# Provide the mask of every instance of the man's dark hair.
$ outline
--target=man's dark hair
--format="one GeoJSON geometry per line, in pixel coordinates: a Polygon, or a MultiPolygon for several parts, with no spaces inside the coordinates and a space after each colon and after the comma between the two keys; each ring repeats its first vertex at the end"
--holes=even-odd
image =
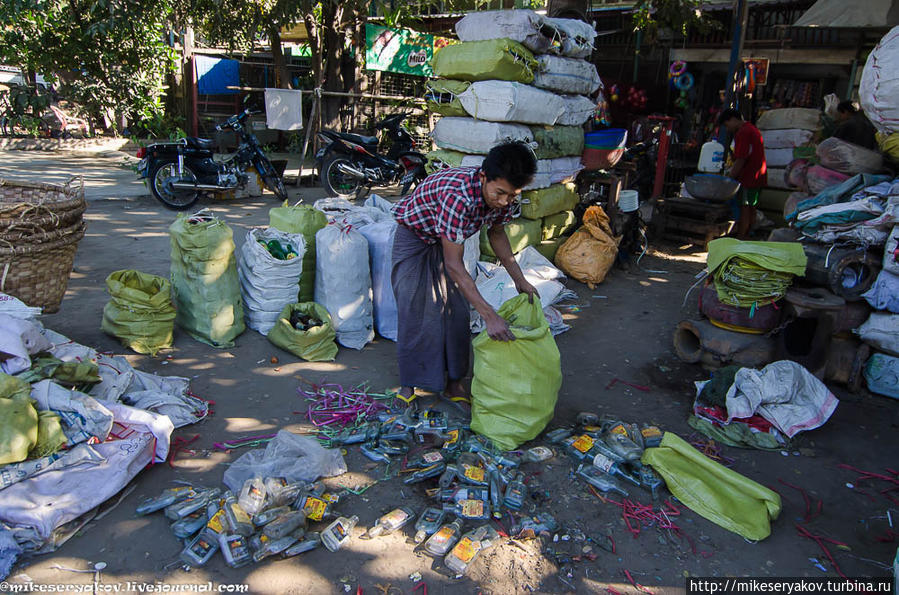
{"type": "Polygon", "coordinates": [[[730,108],[723,110],[718,119],[718,124],[721,125],[733,118],[736,118],[742,120],[742,115],[737,109],[730,108]]]}
{"type": "Polygon", "coordinates": [[[488,182],[499,179],[503,179],[510,183],[515,189],[520,189],[526,186],[532,181],[537,169],[537,160],[534,151],[526,144],[522,142],[508,142],[493,147],[486,156],[481,167],[488,182]]]}
{"type": "Polygon", "coordinates": [[[847,100],[839,103],[836,108],[838,112],[844,113],[852,115],[858,111],[855,105],[852,101],[847,100]]]}

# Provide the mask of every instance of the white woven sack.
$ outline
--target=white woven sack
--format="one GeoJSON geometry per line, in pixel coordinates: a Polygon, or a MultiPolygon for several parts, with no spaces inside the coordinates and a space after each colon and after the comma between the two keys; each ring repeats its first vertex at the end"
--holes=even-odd
{"type": "Polygon", "coordinates": [[[533,84],[537,87],[563,93],[588,95],[594,93],[602,84],[595,66],[591,63],[581,59],[569,58],[545,54],[536,57],[538,63],[533,84]]]}
{"type": "Polygon", "coordinates": [[[868,56],[860,81],[859,96],[861,106],[867,116],[879,131],[889,135],[899,130],[899,27],[895,27],[886,34],[868,56]]]}
{"type": "Polygon", "coordinates": [[[761,130],[786,129],[800,129],[814,131],[820,127],[820,121],[821,113],[818,109],[804,108],[784,108],[770,110],[765,112],[760,116],[756,125],[761,130]]]}
{"type": "Polygon", "coordinates": [[[821,165],[835,171],[849,175],[854,175],[860,173],[875,173],[881,171],[883,164],[883,157],[880,152],[871,150],[837,138],[832,137],[823,141],[817,146],[816,153],[821,165]]]}
{"type": "Polygon", "coordinates": [[[534,140],[531,130],[527,126],[518,124],[490,122],[460,117],[442,117],[437,123],[431,134],[434,141],[440,148],[472,154],[486,154],[495,146],[502,143],[516,140],[530,142],[534,140]]]}
{"type": "Polygon", "coordinates": [[[593,26],[581,20],[560,18],[547,18],[545,23],[558,32],[561,43],[561,52],[563,56],[575,58],[589,58],[594,48],[594,43],[597,33],[593,26]]]}
{"type": "Polygon", "coordinates": [[[362,234],[348,226],[332,223],[316,232],[316,270],[315,301],[326,308],[331,316],[338,342],[345,347],[361,349],[374,338],[371,295],[372,288],[370,269],[368,242],[362,234]]]}
{"type": "Polygon", "coordinates": [[[548,50],[552,40],[541,32],[546,20],[532,10],[526,9],[489,11],[469,13],[455,24],[455,30],[460,40],[464,42],[504,38],[512,39],[521,43],[529,49],[537,53],[542,53],[548,50]]]}
{"type": "Polygon", "coordinates": [[[473,117],[477,119],[498,122],[515,122],[533,124],[553,125],[564,110],[562,98],[554,93],[516,82],[490,80],[486,81],[474,82],[466,91],[459,95],[459,99],[464,109],[473,117]]]}
{"type": "Polygon", "coordinates": [[[883,261],[883,269],[893,273],[899,275],[899,225],[893,227],[891,232],[886,242],[883,261]]]}
{"type": "Polygon", "coordinates": [[[800,129],[786,129],[784,130],[765,130],[761,131],[766,152],[769,149],[781,149],[798,147],[810,142],[814,135],[813,131],[800,129]]]}
{"type": "Polygon", "coordinates": [[[785,168],[793,159],[793,148],[769,148],[765,145],[765,158],[768,168],[785,168]]]}
{"type": "Polygon", "coordinates": [[[894,356],[899,356],[899,314],[875,311],[871,313],[867,321],[855,330],[862,340],[876,349],[894,356]]]}
{"type": "Polygon", "coordinates": [[[391,278],[392,268],[392,252],[394,239],[398,224],[392,219],[360,227],[359,231],[368,241],[370,260],[374,324],[378,334],[387,339],[396,341],[398,332],[398,320],[397,303],[394,295],[391,278]]]}
{"type": "Polygon", "coordinates": [[[556,121],[556,125],[563,126],[579,126],[585,123],[591,117],[595,110],[596,106],[594,101],[581,95],[562,95],[563,103],[565,110],[562,114],[556,121]]]}
{"type": "Polygon", "coordinates": [[[289,234],[269,227],[269,229],[253,229],[248,232],[245,241],[238,254],[237,263],[238,274],[244,303],[245,319],[248,326],[264,335],[268,333],[278,320],[280,313],[286,305],[297,302],[298,286],[302,273],[302,262],[305,251],[305,243],[302,234],[289,234]],[[289,244],[293,247],[297,257],[289,260],[280,260],[271,255],[258,241],[278,240],[282,245],[289,244]]]}
{"type": "Polygon", "coordinates": [[[782,189],[792,189],[792,186],[789,185],[786,180],[786,168],[778,168],[768,167],[767,174],[768,187],[782,189]]]}
{"type": "Polygon", "coordinates": [[[572,181],[583,168],[580,156],[572,156],[553,159],[537,160],[537,170],[531,183],[521,190],[528,191],[546,188],[554,184],[572,181]]]}
{"type": "Polygon", "coordinates": [[[552,185],[552,160],[538,160],[536,172],[530,184],[529,184],[522,189],[524,191],[536,190],[546,188],[552,185]]]}

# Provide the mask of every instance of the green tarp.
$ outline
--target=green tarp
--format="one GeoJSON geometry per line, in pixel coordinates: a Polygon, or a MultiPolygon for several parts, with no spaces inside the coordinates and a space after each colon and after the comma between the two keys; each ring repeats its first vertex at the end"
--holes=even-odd
{"type": "Polygon", "coordinates": [[[510,39],[501,38],[483,41],[476,41],[446,46],[436,52],[432,61],[432,65],[435,75],[441,77],[469,81],[498,80],[511,81],[532,84],[537,63],[532,53],[521,44],[510,39]]]}
{"type": "MultiPolygon", "coordinates": [[[[515,219],[505,226],[506,235],[509,239],[513,254],[517,254],[529,246],[536,245],[541,242],[541,221],[528,219],[522,217],[515,219]]],[[[481,253],[491,257],[496,256],[491,247],[489,241],[487,234],[487,227],[481,229],[480,242],[480,247],[481,253]]]]}
{"type": "Polygon", "coordinates": [[[538,435],[552,418],[562,380],[560,354],[542,310],[539,297],[529,304],[529,296],[521,294],[505,302],[497,312],[508,321],[516,341],[493,341],[484,330],[473,340],[474,372],[471,388],[472,411],[471,430],[490,438],[501,450],[511,450],[538,435]]]}
{"type": "Polygon", "coordinates": [[[574,209],[579,201],[576,184],[570,182],[561,184],[554,184],[545,188],[523,192],[521,198],[521,216],[535,220],[574,209]]]}
{"type": "Polygon", "coordinates": [[[269,212],[270,226],[283,232],[303,235],[306,247],[303,257],[302,273],[299,285],[298,302],[310,302],[314,299],[315,277],[315,263],[316,253],[315,234],[321,229],[327,225],[327,218],[324,213],[308,205],[295,205],[290,207],[286,200],[281,207],[272,208],[269,212]]]}
{"type": "Polygon", "coordinates": [[[313,302],[289,304],[281,312],[278,320],[267,336],[271,343],[307,361],[333,361],[338,353],[338,348],[335,341],[336,333],[329,314],[323,306],[313,302]],[[296,313],[312,316],[324,324],[303,331],[295,329],[290,322],[291,315],[296,313]]]}
{"type": "Polygon", "coordinates": [[[535,152],[538,159],[551,159],[582,154],[584,149],[584,131],[582,126],[530,126],[537,146],[535,152]]]}
{"type": "Polygon", "coordinates": [[[542,222],[542,240],[552,240],[560,238],[574,229],[577,224],[577,218],[573,210],[560,213],[545,217],[542,222]]]}
{"type": "Polygon", "coordinates": [[[158,351],[172,346],[174,321],[176,314],[171,299],[171,285],[166,279],[134,270],[121,270],[112,272],[106,279],[107,290],[111,299],[104,307],[101,325],[101,330],[117,338],[126,346],[139,353],[155,356],[158,351]]]}
{"type": "Polygon", "coordinates": [[[443,79],[435,80],[431,79],[426,83],[428,90],[425,97],[427,108],[433,112],[445,116],[450,116],[469,117],[457,96],[465,91],[472,84],[468,81],[443,79]]]}

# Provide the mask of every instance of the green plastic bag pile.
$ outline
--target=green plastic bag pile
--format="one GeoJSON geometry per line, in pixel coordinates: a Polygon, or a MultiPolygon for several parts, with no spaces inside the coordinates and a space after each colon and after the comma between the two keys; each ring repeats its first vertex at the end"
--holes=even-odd
{"type": "Polygon", "coordinates": [[[425,96],[427,108],[433,112],[445,116],[450,116],[469,117],[457,96],[469,88],[471,83],[467,81],[451,80],[427,80],[426,84],[428,91],[425,96]]]}
{"type": "Polygon", "coordinates": [[[511,450],[538,435],[552,418],[562,380],[560,354],[545,317],[539,299],[529,302],[529,296],[522,294],[505,302],[497,312],[508,321],[517,340],[508,342],[492,340],[484,330],[473,340],[474,360],[474,374],[471,388],[472,408],[471,429],[491,439],[501,450],[511,450]]]}
{"type": "Polygon", "coordinates": [[[181,213],[170,227],[172,296],[176,307],[176,323],[198,340],[218,348],[226,348],[234,345],[233,340],[245,330],[244,315],[239,281],[237,273],[232,230],[222,221],[212,216],[197,214],[190,217],[181,213]]]}
{"type": "Polygon", "coordinates": [[[274,208],[269,211],[269,226],[283,232],[302,235],[306,246],[303,256],[302,274],[300,279],[298,301],[303,302],[309,302],[314,299],[316,250],[315,245],[315,234],[327,225],[327,218],[324,213],[308,205],[295,205],[290,207],[286,200],[281,207],[274,208]]]}
{"type": "Polygon", "coordinates": [[[528,85],[533,82],[537,62],[530,50],[514,40],[504,38],[481,41],[475,41],[445,46],[435,53],[431,63],[435,76],[466,81],[502,80],[520,82],[528,85]]]}
{"type": "Polygon", "coordinates": [[[707,267],[713,277],[719,300],[727,304],[742,307],[760,307],[781,299],[792,284],[794,276],[804,276],[807,259],[801,244],[793,242],[758,242],[740,241],[733,238],[720,238],[710,242],[708,248],[707,267]]]}
{"type": "Polygon", "coordinates": [[[336,335],[329,313],[323,306],[313,302],[290,304],[283,309],[278,320],[267,336],[271,343],[307,361],[333,361],[337,355],[338,349],[335,341],[336,335]],[[298,330],[290,323],[291,317],[294,313],[310,316],[322,322],[322,324],[305,330],[298,330]]]}
{"type": "Polygon", "coordinates": [[[675,434],[666,431],[659,447],[646,449],[641,459],[642,463],[650,466],[663,477],[670,492],[685,505],[698,514],[724,528],[751,540],[763,540],[771,534],[770,522],[777,518],[781,510],[781,499],[777,493],[738,473],[710,459],[675,434]]]}
{"type": "Polygon", "coordinates": [[[18,378],[0,373],[0,465],[20,462],[32,457],[40,457],[55,453],[66,441],[58,414],[48,411],[37,412],[30,397],[30,384],[18,378]]]}
{"type": "Polygon", "coordinates": [[[164,278],[133,270],[120,270],[112,273],[106,279],[107,290],[111,300],[104,306],[101,329],[105,332],[119,339],[123,344],[136,352],[155,356],[160,349],[172,347],[174,322],[176,314],[171,299],[171,284],[164,278]]]}

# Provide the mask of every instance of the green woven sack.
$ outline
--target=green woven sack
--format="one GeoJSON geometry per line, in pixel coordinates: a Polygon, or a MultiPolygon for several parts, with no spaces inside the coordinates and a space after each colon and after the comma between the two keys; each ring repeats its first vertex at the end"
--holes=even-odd
{"type": "Polygon", "coordinates": [[[550,261],[554,262],[555,255],[561,245],[568,238],[560,237],[559,238],[543,241],[535,247],[538,252],[550,261]]]}
{"type": "Polygon", "coordinates": [[[337,355],[338,349],[335,341],[336,333],[329,314],[324,307],[314,302],[289,304],[281,312],[278,320],[267,336],[271,343],[307,361],[333,361],[337,355]],[[290,323],[290,317],[295,312],[308,315],[320,320],[323,324],[305,331],[296,330],[290,323]]]}
{"type": "Polygon", "coordinates": [[[315,241],[315,234],[321,229],[327,225],[327,218],[324,213],[308,205],[295,205],[290,207],[286,200],[281,207],[272,208],[269,212],[270,227],[287,233],[302,234],[307,248],[303,256],[302,274],[300,280],[298,298],[300,302],[308,302],[314,300],[315,276],[315,260],[316,256],[315,241]]]}
{"type": "MultiPolygon", "coordinates": [[[[506,235],[509,239],[513,254],[517,254],[529,246],[538,244],[541,240],[541,221],[528,219],[521,217],[513,220],[505,226],[506,235]]],[[[480,244],[481,253],[492,257],[496,256],[491,247],[487,234],[487,227],[481,229],[480,244]]]]}
{"type": "Polygon", "coordinates": [[[453,167],[459,167],[465,154],[461,152],[444,149],[436,149],[425,154],[426,162],[426,169],[428,173],[433,173],[442,169],[446,166],[453,167]]]}
{"type": "Polygon", "coordinates": [[[198,340],[217,348],[233,347],[233,340],[245,330],[244,314],[235,257],[232,230],[222,221],[214,217],[193,215],[191,224],[187,215],[179,214],[174,223],[170,226],[172,298],[176,308],[176,323],[198,340]]]}
{"type": "Polygon", "coordinates": [[[20,462],[26,460],[29,452],[34,448],[38,440],[38,414],[32,403],[29,384],[15,377],[0,373],[0,465],[20,462]]]}
{"type": "Polygon", "coordinates": [[[580,126],[530,126],[537,146],[535,152],[538,159],[551,159],[582,154],[584,147],[584,129],[580,126]]]}
{"type": "Polygon", "coordinates": [[[577,224],[577,218],[573,210],[564,212],[548,216],[543,219],[542,228],[542,240],[551,240],[561,238],[570,231],[572,231],[577,224]]]}
{"type": "Polygon", "coordinates": [[[104,307],[101,325],[101,330],[119,339],[123,344],[136,352],[155,356],[160,349],[172,347],[173,330],[176,313],[171,300],[171,285],[167,280],[161,277],[133,270],[120,270],[112,273],[106,279],[107,290],[111,299],[104,307]]]}
{"type": "Polygon", "coordinates": [[[546,188],[522,192],[521,209],[521,216],[536,220],[548,216],[574,209],[579,201],[576,184],[569,182],[561,184],[554,184],[546,188]]]}
{"type": "Polygon", "coordinates": [[[778,517],[781,509],[781,498],[777,493],[738,473],[711,460],[675,434],[666,431],[659,447],[646,449],[641,459],[642,464],[650,465],[663,477],[669,490],[679,501],[698,514],[724,528],[751,540],[762,540],[770,535],[770,522],[778,517]]]}
{"type": "Polygon", "coordinates": [[[428,109],[433,112],[445,116],[453,116],[468,117],[468,114],[457,97],[472,84],[467,81],[441,79],[439,80],[428,80],[426,84],[428,91],[426,95],[426,104],[428,109]]]}
{"type": "Polygon", "coordinates": [[[508,321],[517,340],[508,342],[492,340],[484,330],[473,340],[474,372],[471,388],[472,411],[471,430],[491,439],[501,450],[511,450],[538,435],[552,418],[562,380],[560,354],[543,312],[539,297],[529,304],[529,296],[522,294],[505,302],[497,312],[508,321]]]}
{"type": "Polygon", "coordinates": [[[537,63],[532,53],[518,42],[505,38],[488,40],[467,42],[445,46],[435,53],[431,63],[435,76],[466,81],[501,80],[518,82],[529,84],[534,81],[534,73],[537,63]]]}

